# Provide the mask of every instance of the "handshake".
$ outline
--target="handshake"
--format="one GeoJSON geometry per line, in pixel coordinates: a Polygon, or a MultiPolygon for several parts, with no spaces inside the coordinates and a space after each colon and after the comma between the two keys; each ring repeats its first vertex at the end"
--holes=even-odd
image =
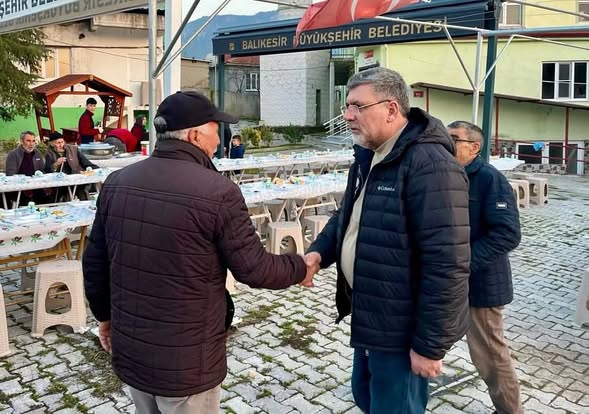
{"type": "Polygon", "coordinates": [[[306,276],[304,280],[300,284],[301,286],[306,287],[314,287],[313,280],[315,274],[320,270],[321,256],[318,252],[311,252],[306,254],[303,258],[305,262],[307,270],[306,276]]]}

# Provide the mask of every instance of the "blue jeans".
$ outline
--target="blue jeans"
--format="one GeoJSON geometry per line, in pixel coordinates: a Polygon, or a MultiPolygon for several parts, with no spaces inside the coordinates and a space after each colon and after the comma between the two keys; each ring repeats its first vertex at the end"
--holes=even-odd
{"type": "Polygon", "coordinates": [[[352,381],[353,396],[358,407],[366,414],[425,414],[428,397],[428,379],[412,374],[409,353],[394,353],[375,351],[368,351],[364,349],[356,348],[354,354],[352,381]]]}

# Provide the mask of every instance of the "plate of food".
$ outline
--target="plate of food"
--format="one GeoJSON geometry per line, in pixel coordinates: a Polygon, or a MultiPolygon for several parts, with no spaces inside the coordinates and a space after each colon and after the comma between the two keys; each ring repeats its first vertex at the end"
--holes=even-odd
{"type": "Polygon", "coordinates": [[[57,210],[53,210],[49,213],[54,217],[59,218],[62,218],[68,215],[68,213],[62,210],[56,209],[57,210]]]}

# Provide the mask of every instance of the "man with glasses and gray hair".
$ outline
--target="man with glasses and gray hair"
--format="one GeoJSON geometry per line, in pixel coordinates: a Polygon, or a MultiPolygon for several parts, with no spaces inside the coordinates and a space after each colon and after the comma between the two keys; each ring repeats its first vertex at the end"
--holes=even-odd
{"type": "Polygon", "coordinates": [[[337,281],[336,304],[339,313],[338,322],[351,313],[351,346],[355,348],[352,378],[352,391],[358,407],[366,413],[377,414],[425,413],[428,397],[428,379],[440,375],[445,352],[466,333],[468,316],[468,282],[470,259],[468,209],[468,184],[466,175],[453,156],[455,147],[443,124],[420,109],[410,107],[407,84],[397,72],[384,68],[374,68],[353,75],[349,80],[347,102],[342,112],[353,134],[355,154],[341,208],[334,214],[305,257],[308,265],[320,265],[323,269],[337,262],[337,281]]]}
{"type": "Polygon", "coordinates": [[[504,175],[486,162],[479,156],[483,143],[483,131],[477,126],[467,121],[456,121],[447,126],[448,131],[456,144],[456,157],[459,163],[464,166],[469,179],[469,206],[471,258],[469,288],[470,325],[466,335],[471,358],[481,377],[488,387],[490,396],[497,414],[523,414],[517,375],[504,336],[502,311],[504,306],[513,300],[512,274],[508,254],[518,246],[521,238],[519,216],[515,198],[510,185],[504,175]]]}

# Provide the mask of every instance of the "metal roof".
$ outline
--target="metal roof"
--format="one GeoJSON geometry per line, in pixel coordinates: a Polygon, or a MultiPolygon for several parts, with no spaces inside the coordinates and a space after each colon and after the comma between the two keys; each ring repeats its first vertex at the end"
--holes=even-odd
{"type": "MultiPolygon", "coordinates": [[[[494,97],[496,98],[521,102],[538,104],[577,109],[589,110],[589,105],[576,104],[572,103],[547,100],[536,98],[513,95],[494,93],[494,97]]],[[[464,94],[465,95],[472,95],[473,91],[469,89],[454,87],[445,85],[422,82],[418,82],[411,85],[412,88],[426,88],[464,94]]],[[[480,91],[480,95],[484,95],[484,91],[480,91]]]]}

